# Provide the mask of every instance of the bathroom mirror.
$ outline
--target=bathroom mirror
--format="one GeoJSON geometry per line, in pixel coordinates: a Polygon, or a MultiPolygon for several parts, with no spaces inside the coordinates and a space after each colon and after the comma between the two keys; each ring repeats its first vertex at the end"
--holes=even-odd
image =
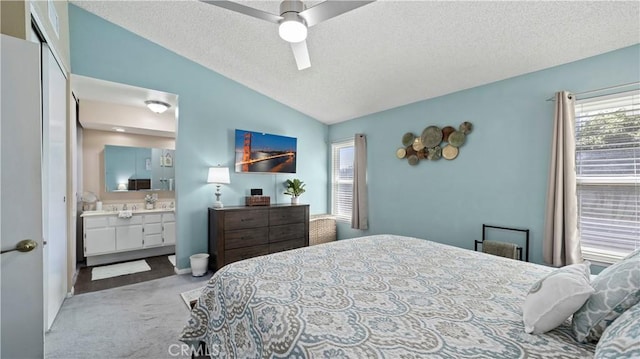
{"type": "Polygon", "coordinates": [[[106,192],[149,191],[174,191],[175,183],[174,150],[170,149],[136,147],[105,145],[104,150],[105,178],[106,192]]]}

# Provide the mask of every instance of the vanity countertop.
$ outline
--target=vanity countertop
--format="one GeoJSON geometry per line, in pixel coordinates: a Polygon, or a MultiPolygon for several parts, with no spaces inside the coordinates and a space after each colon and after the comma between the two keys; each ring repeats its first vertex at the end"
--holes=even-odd
{"type": "MultiPolygon", "coordinates": [[[[79,216],[82,217],[105,216],[118,216],[120,211],[107,211],[104,210],[100,211],[85,211],[79,216]]],[[[145,209],[141,209],[133,211],[131,211],[133,215],[140,214],[160,213],[169,212],[175,212],[175,209],[171,208],[162,208],[158,209],[153,209],[149,210],[145,209]]]]}

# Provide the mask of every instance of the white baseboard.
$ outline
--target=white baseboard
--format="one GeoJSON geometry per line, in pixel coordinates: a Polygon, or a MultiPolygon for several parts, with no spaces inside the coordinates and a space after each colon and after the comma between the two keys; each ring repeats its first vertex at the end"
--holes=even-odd
{"type": "Polygon", "coordinates": [[[190,267],[188,268],[183,269],[179,269],[176,267],[174,267],[174,271],[177,275],[190,274],[192,271],[190,267]]]}

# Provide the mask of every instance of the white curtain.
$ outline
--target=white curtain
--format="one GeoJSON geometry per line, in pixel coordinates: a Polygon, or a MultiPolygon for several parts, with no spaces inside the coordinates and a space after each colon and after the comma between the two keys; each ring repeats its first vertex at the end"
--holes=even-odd
{"type": "Polygon", "coordinates": [[[578,230],[578,213],[576,187],[575,156],[575,101],[574,96],[566,91],[556,93],[555,106],[554,126],[552,142],[552,147],[545,214],[545,225],[543,243],[543,259],[547,264],[558,267],[583,261],[578,230]]]}
{"type": "Polygon", "coordinates": [[[367,157],[366,136],[363,134],[356,134],[354,144],[355,144],[354,151],[354,172],[353,185],[352,208],[352,216],[351,227],[355,229],[368,229],[368,203],[366,178],[367,164],[367,157]]]}

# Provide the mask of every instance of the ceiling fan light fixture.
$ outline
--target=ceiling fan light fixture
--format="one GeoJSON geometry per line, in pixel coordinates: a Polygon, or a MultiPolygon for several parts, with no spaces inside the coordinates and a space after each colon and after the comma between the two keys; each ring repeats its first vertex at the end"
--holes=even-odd
{"type": "Polygon", "coordinates": [[[160,101],[152,100],[149,100],[145,101],[146,106],[153,112],[160,114],[164,112],[169,108],[171,107],[171,105],[167,103],[160,101]]]}
{"type": "Polygon", "coordinates": [[[301,42],[305,40],[307,36],[307,27],[303,20],[299,18],[296,13],[287,13],[283,15],[284,19],[280,22],[279,29],[279,36],[284,40],[291,43],[296,43],[301,42]]]}

